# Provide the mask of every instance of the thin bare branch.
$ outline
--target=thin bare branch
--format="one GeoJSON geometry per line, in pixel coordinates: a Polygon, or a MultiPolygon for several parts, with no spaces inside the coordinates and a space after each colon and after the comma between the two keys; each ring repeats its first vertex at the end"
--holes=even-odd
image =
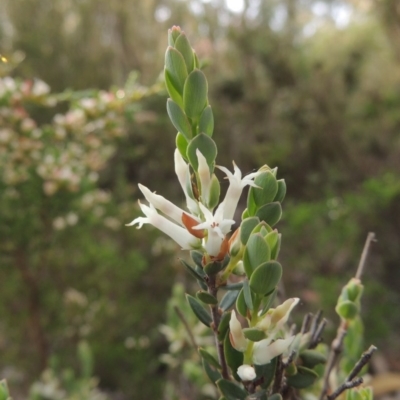
{"type": "Polygon", "coordinates": [[[347,379],[347,381],[351,381],[357,376],[364,366],[368,363],[371,358],[373,353],[377,350],[376,346],[371,345],[368,350],[363,353],[351,372],[350,373],[347,379]]]}
{"type": "Polygon", "coordinates": [[[366,240],[362,254],[360,260],[355,277],[355,278],[360,279],[361,279],[364,269],[370,246],[372,241],[376,241],[376,237],[374,232],[369,232],[366,240]]]}
{"type": "Polygon", "coordinates": [[[345,382],[335,390],[332,394],[327,396],[327,399],[329,400],[333,400],[335,399],[342,393],[346,390],[356,387],[363,383],[363,379],[360,377],[357,378],[351,381],[347,381],[345,382]]]}
{"type": "Polygon", "coordinates": [[[182,312],[178,306],[174,306],[173,308],[179,318],[183,324],[186,330],[189,337],[190,341],[192,345],[195,348],[196,352],[198,347],[196,341],[188,323],[185,317],[182,312]]]}

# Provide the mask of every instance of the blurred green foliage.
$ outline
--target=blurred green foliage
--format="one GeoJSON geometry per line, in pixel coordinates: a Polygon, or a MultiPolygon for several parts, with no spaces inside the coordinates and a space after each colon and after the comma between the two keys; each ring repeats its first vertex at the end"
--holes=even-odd
{"type": "MultiPolygon", "coordinates": [[[[83,338],[89,341],[95,360],[94,374],[100,377],[101,386],[130,397],[140,388],[141,398],[159,398],[166,377],[157,357],[167,349],[156,328],[165,318],[165,302],[173,282],[182,272],[171,267],[171,245],[157,237],[156,232],[122,228],[136,215],[137,181],[150,186],[171,200],[181,201],[172,165],[175,132],[167,120],[164,94],[156,88],[144,89],[130,72],[138,71],[140,83],[149,85],[157,80],[162,69],[167,27],[179,23],[193,39],[198,55],[209,60],[206,67],[215,121],[215,139],[220,150],[217,162],[227,166],[233,158],[245,172],[265,163],[279,167],[279,175],[286,179],[288,190],[280,230],[285,235],[281,260],[287,272],[284,278],[288,295],[299,295],[309,308],[333,309],[342,283],[352,276],[368,231],[375,231],[379,242],[374,245],[368,261],[363,302],[366,342],[373,342],[389,355],[398,352],[400,317],[392,313],[390,304],[399,304],[400,216],[400,13],[396,0],[367,2],[344,0],[341,8],[351,13],[350,24],[343,26],[327,10],[323,16],[315,12],[316,3],[335,7],[334,1],[248,1],[240,14],[227,10],[223,1],[101,1],[5,0],[0,3],[0,53],[8,62],[0,62],[1,88],[0,101],[0,280],[3,284],[0,299],[0,376],[11,375],[10,386],[26,388],[55,353],[63,365],[78,367],[75,346],[83,338]],[[148,374],[160,375],[148,385],[148,374]]],[[[332,329],[338,321],[332,312],[332,329]]]]}

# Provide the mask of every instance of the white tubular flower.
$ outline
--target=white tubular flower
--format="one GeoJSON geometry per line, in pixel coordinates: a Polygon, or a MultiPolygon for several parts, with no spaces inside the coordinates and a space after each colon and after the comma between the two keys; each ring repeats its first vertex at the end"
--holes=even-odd
{"type": "Polygon", "coordinates": [[[175,171],[185,196],[188,209],[194,214],[199,214],[199,209],[193,195],[191,186],[190,173],[189,165],[185,163],[185,162],[180,153],[178,149],[176,149],[174,155],[175,171]]]}
{"type": "Polygon", "coordinates": [[[242,179],[242,174],[240,170],[233,161],[234,171],[233,175],[227,168],[220,166],[215,166],[219,169],[224,172],[227,176],[230,184],[227,191],[225,198],[223,202],[224,213],[223,217],[226,219],[232,219],[236,210],[239,200],[243,190],[247,185],[257,187],[253,180],[260,172],[251,173],[247,175],[242,179]]]}
{"type": "Polygon", "coordinates": [[[243,333],[242,327],[240,321],[237,319],[236,314],[234,310],[232,310],[229,324],[230,330],[230,340],[233,347],[237,350],[241,352],[244,352],[247,348],[247,346],[248,342],[243,333]]]}
{"type": "MultiPolygon", "coordinates": [[[[181,225],[183,225],[182,220],[182,213],[189,214],[162,196],[156,194],[152,192],[146,187],[140,184],[139,183],[139,188],[148,202],[154,207],[181,225]]],[[[192,215],[191,217],[195,219],[199,222],[201,221],[192,215]]]]}
{"type": "Polygon", "coordinates": [[[237,373],[243,382],[244,381],[251,381],[255,379],[256,378],[256,374],[255,370],[252,366],[245,364],[243,365],[242,365],[237,369],[237,373]]]}
{"type": "Polygon", "coordinates": [[[263,365],[267,364],[274,358],[284,353],[288,349],[292,342],[295,336],[293,336],[286,339],[278,339],[272,343],[270,338],[265,339],[258,342],[254,343],[253,352],[253,362],[258,365],[263,365]]]}
{"type": "Polygon", "coordinates": [[[146,223],[150,224],[169,236],[176,242],[180,245],[182,249],[189,250],[200,247],[201,243],[199,239],[192,235],[184,228],[180,226],[169,220],[163,216],[158,214],[156,210],[151,203],[149,207],[139,202],[139,205],[142,211],[147,217],[139,217],[135,219],[130,223],[126,226],[132,226],[137,224],[139,229],[146,223]]]}
{"type": "Polygon", "coordinates": [[[224,219],[222,213],[223,209],[220,205],[217,209],[214,216],[211,211],[206,208],[203,204],[199,203],[199,206],[204,216],[205,221],[193,227],[193,229],[198,230],[207,230],[207,237],[204,239],[205,243],[203,245],[208,254],[212,256],[216,256],[220,253],[221,245],[224,240],[227,233],[229,232],[232,225],[236,221],[232,220],[224,219]]]}
{"type": "Polygon", "coordinates": [[[298,298],[290,298],[280,305],[272,312],[271,317],[271,321],[272,325],[275,325],[275,329],[279,329],[283,327],[283,326],[287,321],[293,308],[299,303],[300,299],[298,298]]]}
{"type": "Polygon", "coordinates": [[[198,160],[198,170],[197,170],[199,177],[201,185],[201,195],[203,203],[208,204],[209,202],[211,179],[210,170],[206,160],[202,153],[201,153],[199,149],[196,149],[196,153],[198,160]]]}

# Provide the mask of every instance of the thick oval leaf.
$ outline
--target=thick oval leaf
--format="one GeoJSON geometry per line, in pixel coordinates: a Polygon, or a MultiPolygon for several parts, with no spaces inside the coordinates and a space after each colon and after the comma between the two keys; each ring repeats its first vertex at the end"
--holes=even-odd
{"type": "MultiPolygon", "coordinates": [[[[253,215],[254,217],[257,210],[257,205],[254,199],[254,189],[256,188],[250,187],[247,198],[247,206],[246,210],[247,212],[247,216],[252,217],[253,215]]],[[[257,189],[260,190],[262,189],[257,189]]]]}
{"type": "Polygon", "coordinates": [[[230,309],[235,303],[240,291],[238,290],[230,290],[225,294],[221,300],[219,307],[220,308],[224,311],[226,311],[230,309]]]}
{"type": "Polygon", "coordinates": [[[204,272],[208,275],[215,275],[219,272],[224,268],[224,266],[223,262],[213,261],[204,266],[204,272]]]}
{"type": "Polygon", "coordinates": [[[244,298],[246,305],[249,310],[253,310],[253,303],[252,294],[250,290],[249,283],[249,282],[247,279],[243,281],[243,292],[244,298]]]}
{"type": "Polygon", "coordinates": [[[220,379],[222,378],[222,376],[220,372],[215,368],[213,367],[203,358],[203,367],[206,373],[210,380],[214,383],[220,379]]]}
{"type": "Polygon", "coordinates": [[[208,86],[206,78],[203,72],[199,69],[195,69],[190,73],[185,82],[183,89],[183,103],[185,112],[188,117],[194,119],[199,120],[202,112],[207,105],[207,100],[208,86]]]}
{"type": "Polygon", "coordinates": [[[298,389],[303,389],[308,387],[312,385],[318,378],[318,374],[314,371],[308,368],[302,366],[298,366],[298,371],[296,375],[291,376],[287,378],[287,381],[288,385],[298,389]]]}
{"type": "Polygon", "coordinates": [[[240,291],[236,301],[236,306],[237,310],[243,317],[247,317],[247,306],[245,301],[243,287],[240,291]]]}
{"type": "Polygon", "coordinates": [[[347,320],[351,320],[355,318],[359,312],[359,308],[357,304],[349,300],[344,300],[346,301],[339,301],[339,302],[336,307],[335,310],[340,317],[347,320]]]}
{"type": "Polygon", "coordinates": [[[204,308],[194,297],[187,294],[186,295],[187,299],[191,308],[199,320],[204,324],[209,327],[210,327],[212,320],[211,316],[210,315],[204,308]]]}
{"type": "Polygon", "coordinates": [[[231,369],[232,374],[236,380],[241,381],[241,380],[237,373],[237,369],[243,364],[243,357],[244,359],[243,353],[242,353],[238,351],[234,348],[233,347],[230,341],[229,335],[229,331],[225,337],[224,344],[224,353],[227,364],[231,369]]]}
{"type": "Polygon", "coordinates": [[[224,286],[223,287],[224,290],[229,290],[227,291],[234,290],[240,290],[243,286],[243,282],[238,282],[236,283],[235,283],[224,286]]]}
{"type": "Polygon", "coordinates": [[[204,133],[211,137],[213,133],[214,127],[214,119],[212,110],[210,105],[208,105],[203,111],[200,118],[199,123],[198,130],[199,128],[199,133],[204,133]]]}
{"type": "Polygon", "coordinates": [[[219,379],[216,383],[222,395],[228,400],[245,400],[248,394],[247,392],[236,384],[230,381],[223,379],[219,379]]]}
{"type": "Polygon", "coordinates": [[[270,260],[271,251],[263,236],[258,233],[251,235],[247,243],[243,259],[244,269],[249,279],[254,271],[260,264],[270,260]]]}
{"type": "Polygon", "coordinates": [[[267,171],[262,173],[255,178],[254,183],[259,187],[250,187],[253,192],[253,198],[258,208],[273,201],[277,193],[278,189],[278,184],[274,175],[269,171],[267,171]]]}
{"type": "Polygon", "coordinates": [[[248,339],[254,342],[257,342],[266,338],[265,332],[256,328],[244,328],[243,331],[244,336],[248,339]]]}
{"type": "Polygon", "coordinates": [[[260,295],[265,295],[270,292],[276,287],[280,280],[282,275],[282,266],[276,261],[269,261],[258,266],[255,270],[252,275],[250,279],[250,288],[256,293],[260,295]]]}
{"type": "Polygon", "coordinates": [[[282,203],[285,197],[287,188],[286,187],[286,183],[284,179],[279,179],[281,180],[277,180],[278,188],[278,190],[273,201],[282,203]]]}
{"type": "Polygon", "coordinates": [[[207,360],[208,363],[218,369],[222,369],[221,365],[219,363],[215,358],[215,357],[208,352],[203,348],[199,347],[201,348],[198,349],[200,354],[203,359],[207,360]]]}
{"type": "Polygon", "coordinates": [[[326,363],[327,359],[325,355],[320,352],[316,350],[304,350],[300,355],[300,357],[303,362],[304,366],[311,369],[317,365],[326,363]]]}
{"type": "Polygon", "coordinates": [[[164,78],[166,87],[169,95],[179,106],[183,107],[183,102],[182,93],[179,93],[177,89],[175,87],[172,82],[171,74],[168,72],[166,68],[164,70],[164,78]]]}
{"type": "Polygon", "coordinates": [[[184,136],[181,132],[178,132],[178,133],[176,137],[176,146],[183,158],[187,161],[188,161],[187,154],[186,156],[187,152],[188,142],[184,136]]]}
{"type": "Polygon", "coordinates": [[[196,293],[196,297],[205,304],[214,305],[218,303],[218,300],[213,296],[209,293],[205,291],[199,291],[196,293]]]}
{"type": "Polygon", "coordinates": [[[271,259],[276,260],[278,257],[281,245],[281,239],[282,235],[280,234],[278,234],[278,240],[275,246],[271,251],[271,259]]]}
{"type": "Polygon", "coordinates": [[[218,339],[220,342],[224,341],[224,339],[227,333],[229,328],[229,324],[231,316],[231,313],[227,312],[225,313],[223,313],[218,327],[218,339]]]}
{"type": "Polygon", "coordinates": [[[189,73],[193,70],[194,66],[194,59],[193,50],[187,38],[186,33],[182,32],[175,41],[175,47],[182,55],[185,61],[188,73],[189,73]]]}
{"type": "Polygon", "coordinates": [[[246,245],[251,233],[252,233],[253,229],[257,226],[260,221],[259,218],[255,217],[250,217],[243,220],[240,226],[240,237],[242,244],[246,245]]]}
{"type": "Polygon", "coordinates": [[[212,210],[213,209],[218,205],[220,196],[220,184],[218,179],[215,174],[213,174],[211,179],[210,192],[208,203],[208,208],[212,210]]]}
{"type": "Polygon", "coordinates": [[[217,147],[214,141],[210,137],[203,133],[201,133],[198,135],[189,142],[187,149],[187,157],[191,165],[196,172],[198,169],[198,160],[196,152],[197,148],[202,154],[206,160],[208,165],[212,171],[217,154],[217,147]]]}
{"type": "MultiPolygon", "coordinates": [[[[190,253],[192,259],[196,265],[197,266],[202,269],[203,267],[203,263],[202,265],[203,259],[203,254],[200,252],[195,250],[191,250],[190,253]]],[[[205,276],[205,273],[203,273],[203,276],[205,276]]]]}
{"type": "Polygon", "coordinates": [[[266,295],[265,296],[262,301],[262,308],[260,314],[259,312],[259,316],[261,316],[265,314],[272,306],[276,296],[277,292],[278,291],[274,289],[272,292],[266,295]]]}
{"type": "Polygon", "coordinates": [[[282,208],[280,203],[278,202],[271,202],[273,203],[266,204],[258,209],[256,213],[256,215],[261,221],[265,221],[268,225],[273,226],[279,221],[282,215],[282,208]]]}
{"type": "Polygon", "coordinates": [[[171,99],[167,99],[167,112],[172,123],[176,129],[184,135],[187,141],[190,141],[192,137],[192,129],[190,123],[185,114],[179,105],[171,99]]]}
{"type": "Polygon", "coordinates": [[[186,64],[184,59],[181,53],[172,47],[168,47],[166,52],[165,59],[165,67],[169,74],[170,79],[172,84],[180,95],[184,92],[184,86],[187,79],[188,75],[186,64]]]}

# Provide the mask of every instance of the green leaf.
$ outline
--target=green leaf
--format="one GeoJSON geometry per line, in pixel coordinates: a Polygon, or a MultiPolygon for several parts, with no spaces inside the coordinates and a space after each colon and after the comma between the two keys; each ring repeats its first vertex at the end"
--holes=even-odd
{"type": "Polygon", "coordinates": [[[243,353],[236,350],[232,345],[230,341],[229,335],[229,331],[225,336],[224,343],[224,353],[227,364],[231,369],[232,374],[236,380],[241,381],[241,380],[237,373],[237,369],[243,364],[243,357],[244,359],[243,353]]]}
{"type": "Polygon", "coordinates": [[[278,188],[278,190],[273,201],[282,203],[283,199],[284,200],[286,193],[286,183],[284,179],[279,179],[281,180],[277,180],[278,188]]]}
{"type": "Polygon", "coordinates": [[[220,372],[215,368],[213,367],[203,358],[202,360],[203,364],[203,367],[206,373],[210,380],[214,383],[220,379],[222,378],[222,376],[220,372]]]}
{"type": "Polygon", "coordinates": [[[225,396],[227,400],[245,400],[248,394],[247,392],[236,384],[230,381],[223,379],[219,379],[216,383],[221,393],[221,394],[225,396]]]}
{"type": "Polygon", "coordinates": [[[262,365],[254,365],[255,370],[258,378],[263,378],[263,382],[261,385],[262,388],[267,389],[270,385],[272,382],[275,375],[275,373],[277,362],[277,357],[273,358],[270,363],[262,365]]]}
{"type": "Polygon", "coordinates": [[[237,310],[243,317],[247,317],[247,306],[245,301],[243,287],[240,291],[236,301],[236,306],[237,310]]]}
{"type": "Polygon", "coordinates": [[[221,343],[223,341],[228,331],[231,314],[230,312],[224,312],[222,315],[218,328],[218,339],[221,343]]]}
{"type": "Polygon", "coordinates": [[[176,129],[184,135],[187,141],[190,141],[192,137],[192,129],[189,121],[180,106],[175,102],[171,99],[167,99],[167,111],[170,119],[176,129]]]}
{"type": "Polygon", "coordinates": [[[244,336],[248,339],[254,342],[257,342],[266,338],[265,332],[259,329],[255,328],[244,328],[243,331],[244,336]]]}
{"type": "Polygon", "coordinates": [[[208,363],[218,369],[222,369],[221,365],[219,363],[214,357],[213,355],[212,355],[203,348],[199,347],[201,348],[198,349],[200,354],[203,359],[207,360],[208,363]]]}
{"type": "Polygon", "coordinates": [[[243,220],[240,226],[240,238],[243,245],[246,245],[251,233],[252,233],[253,229],[258,225],[260,221],[259,218],[255,217],[250,217],[243,220]]]}
{"type": "Polygon", "coordinates": [[[274,175],[269,171],[265,171],[267,172],[263,172],[255,178],[254,182],[259,188],[255,187],[251,187],[250,190],[253,191],[253,198],[258,208],[273,201],[277,193],[278,189],[278,184],[274,175]]]}
{"type": "MultiPolygon", "coordinates": [[[[257,188],[250,187],[247,198],[247,217],[254,217],[257,210],[257,205],[254,198],[254,189],[256,189],[257,188]]],[[[244,217],[245,216],[241,217],[244,218],[244,217]]],[[[260,190],[262,189],[257,189],[260,190]]]]}
{"type": "Polygon", "coordinates": [[[275,299],[277,291],[274,289],[272,292],[264,297],[262,303],[262,309],[260,315],[261,316],[265,314],[271,307],[275,299]]]}
{"type": "MultiPolygon", "coordinates": [[[[197,266],[202,269],[203,269],[203,263],[202,265],[203,259],[203,255],[201,252],[194,250],[193,249],[190,253],[192,259],[196,265],[197,266]]],[[[205,273],[203,273],[203,276],[205,276],[205,273]]]]}
{"type": "Polygon", "coordinates": [[[172,84],[179,94],[184,93],[184,86],[188,77],[187,68],[183,57],[180,52],[172,47],[168,47],[166,52],[165,59],[165,67],[169,74],[170,79],[172,84]]]}
{"type": "Polygon", "coordinates": [[[194,313],[201,322],[205,325],[209,327],[210,327],[212,320],[211,316],[210,315],[204,308],[194,297],[187,294],[186,295],[186,296],[190,306],[194,313]]]}
{"type": "Polygon", "coordinates": [[[212,210],[213,209],[218,205],[220,196],[220,184],[218,179],[214,173],[211,178],[210,193],[208,204],[208,208],[212,210]]]}
{"type": "Polygon", "coordinates": [[[258,233],[251,235],[247,243],[243,259],[244,269],[249,279],[254,271],[260,264],[270,260],[271,251],[263,236],[258,233]]]}
{"type": "Polygon", "coordinates": [[[164,78],[166,87],[169,95],[179,106],[183,107],[183,103],[182,94],[178,92],[174,85],[173,86],[171,75],[167,70],[168,69],[164,69],[164,78]]]}
{"type": "Polygon", "coordinates": [[[190,73],[185,82],[183,89],[183,99],[184,109],[187,116],[194,119],[198,120],[207,104],[207,100],[208,86],[206,78],[203,72],[199,69],[195,69],[190,73]]]}
{"type": "Polygon", "coordinates": [[[219,272],[224,268],[224,264],[221,262],[217,261],[213,261],[204,266],[204,270],[207,275],[215,275],[219,272]]]}
{"type": "Polygon", "coordinates": [[[313,369],[312,368],[319,364],[325,364],[327,360],[326,356],[319,351],[315,350],[304,350],[306,351],[301,352],[300,357],[305,367],[313,369]]]}
{"type": "Polygon", "coordinates": [[[298,389],[303,389],[308,387],[312,385],[318,378],[318,374],[314,371],[308,368],[302,366],[298,366],[298,371],[296,375],[291,376],[287,378],[287,381],[288,385],[298,389]]]}
{"type": "Polygon", "coordinates": [[[202,154],[205,158],[210,168],[214,166],[214,164],[217,154],[217,147],[214,141],[210,137],[203,133],[201,133],[198,135],[189,142],[187,149],[187,157],[194,170],[197,171],[198,169],[198,160],[196,150],[199,149],[202,154]]]}
{"type": "Polygon", "coordinates": [[[265,239],[268,245],[271,250],[271,258],[273,258],[272,255],[272,251],[273,253],[274,249],[278,242],[279,236],[277,230],[275,230],[273,231],[268,233],[265,237],[265,239]]]}
{"type": "Polygon", "coordinates": [[[230,309],[234,304],[236,301],[240,291],[238,290],[229,290],[231,291],[227,291],[223,297],[220,302],[219,308],[220,308],[224,311],[226,311],[230,309]]]}
{"type": "Polygon", "coordinates": [[[182,264],[195,279],[199,280],[203,280],[203,276],[196,272],[194,268],[189,265],[185,260],[181,259],[178,260],[182,263],[182,264]]]}
{"type": "Polygon", "coordinates": [[[222,288],[225,290],[229,291],[234,290],[240,290],[243,286],[243,282],[239,282],[231,284],[221,287],[222,288]]]}
{"type": "Polygon", "coordinates": [[[268,225],[273,226],[279,221],[282,215],[282,208],[280,203],[278,202],[274,202],[272,203],[266,204],[258,209],[256,213],[256,216],[260,218],[260,220],[265,221],[268,225]]]}
{"type": "Polygon", "coordinates": [[[280,234],[278,234],[278,238],[277,242],[275,246],[271,251],[271,259],[272,259],[276,260],[278,257],[281,245],[281,239],[282,235],[280,234]]]}
{"type": "Polygon", "coordinates": [[[358,314],[359,310],[359,308],[357,304],[349,300],[344,300],[346,301],[339,301],[339,302],[336,307],[335,310],[340,317],[347,320],[351,320],[355,318],[358,314]]]}
{"type": "Polygon", "coordinates": [[[211,137],[213,133],[214,127],[214,119],[212,110],[210,105],[208,105],[203,111],[200,118],[199,123],[199,133],[204,133],[211,137]]]}
{"type": "Polygon", "coordinates": [[[187,38],[186,34],[183,31],[175,41],[175,47],[182,55],[185,61],[186,66],[189,73],[193,70],[194,66],[194,59],[193,50],[187,38]]]}
{"type": "Polygon", "coordinates": [[[179,27],[174,26],[172,29],[168,29],[168,44],[173,47],[175,43],[175,40],[178,38],[182,31],[181,30],[179,27]]]}
{"type": "Polygon", "coordinates": [[[268,396],[268,400],[282,400],[282,395],[278,393],[276,393],[274,394],[269,397],[268,396]]]}
{"type": "Polygon", "coordinates": [[[243,281],[243,292],[244,298],[246,305],[249,310],[253,310],[253,301],[252,296],[249,285],[249,281],[247,279],[243,281]]]}
{"type": "Polygon", "coordinates": [[[183,158],[187,161],[188,161],[187,154],[186,156],[187,152],[188,143],[184,135],[180,132],[179,131],[176,137],[176,146],[183,158]]]}
{"type": "Polygon", "coordinates": [[[196,297],[201,301],[206,304],[210,305],[214,305],[218,304],[218,300],[213,296],[209,293],[205,291],[199,291],[196,293],[196,297]]]}
{"type": "Polygon", "coordinates": [[[276,261],[268,261],[258,266],[253,273],[250,279],[250,288],[256,293],[260,295],[265,295],[275,289],[281,278],[282,274],[282,266],[276,261]]]}

